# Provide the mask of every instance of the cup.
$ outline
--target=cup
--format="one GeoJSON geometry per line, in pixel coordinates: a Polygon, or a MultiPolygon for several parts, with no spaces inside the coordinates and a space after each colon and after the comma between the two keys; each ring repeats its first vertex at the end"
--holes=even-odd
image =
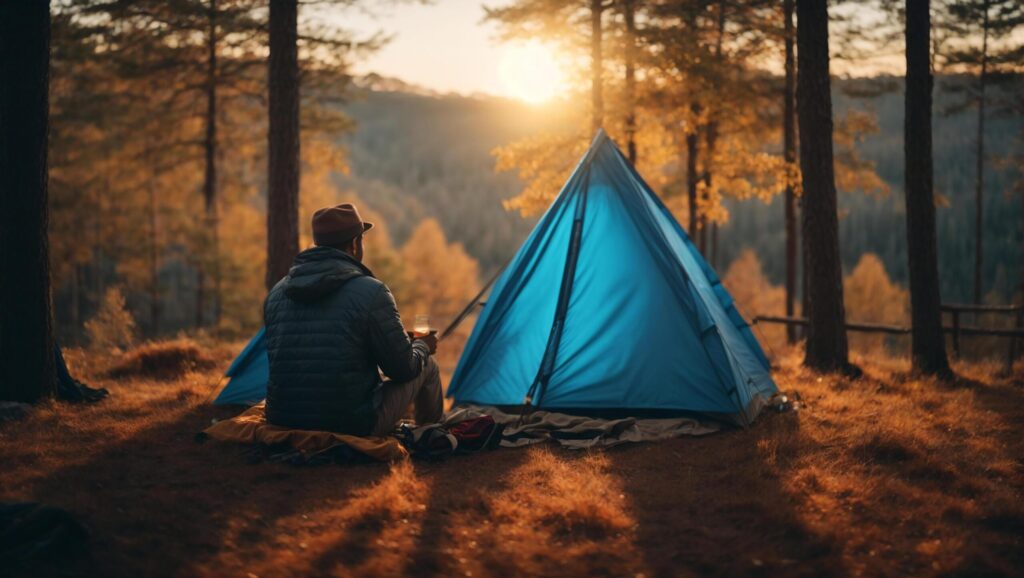
{"type": "Polygon", "coordinates": [[[417,337],[428,335],[431,331],[429,320],[429,315],[423,314],[416,314],[414,322],[412,332],[417,337]]]}

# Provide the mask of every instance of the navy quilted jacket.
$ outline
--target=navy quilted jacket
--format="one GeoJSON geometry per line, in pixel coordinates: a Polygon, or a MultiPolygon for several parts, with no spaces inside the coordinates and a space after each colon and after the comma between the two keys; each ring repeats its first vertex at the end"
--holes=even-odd
{"type": "Polygon", "coordinates": [[[263,307],[270,372],[267,393],[266,417],[269,423],[293,428],[331,431],[366,436],[373,427],[376,408],[379,404],[382,381],[378,368],[389,378],[398,382],[410,380],[419,374],[429,354],[428,346],[420,341],[409,342],[390,290],[364,266],[346,253],[329,247],[316,247],[299,253],[289,273],[270,292],[263,307]]]}

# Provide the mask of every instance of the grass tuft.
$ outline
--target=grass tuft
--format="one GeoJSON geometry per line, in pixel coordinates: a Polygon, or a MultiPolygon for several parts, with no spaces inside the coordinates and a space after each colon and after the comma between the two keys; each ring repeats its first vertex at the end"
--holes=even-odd
{"type": "Polygon", "coordinates": [[[107,372],[109,376],[114,378],[139,377],[168,381],[177,379],[189,372],[211,369],[217,362],[208,355],[193,341],[184,338],[171,341],[153,342],[146,343],[127,352],[107,372]]]}

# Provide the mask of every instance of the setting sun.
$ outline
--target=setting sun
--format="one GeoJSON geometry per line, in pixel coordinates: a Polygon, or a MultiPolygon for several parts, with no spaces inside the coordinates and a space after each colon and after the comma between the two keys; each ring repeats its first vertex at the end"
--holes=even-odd
{"type": "Polygon", "coordinates": [[[550,100],[565,90],[566,80],[564,72],[560,66],[556,55],[551,47],[537,42],[524,43],[505,47],[498,65],[498,71],[503,90],[508,96],[534,104],[539,104],[550,100]]]}

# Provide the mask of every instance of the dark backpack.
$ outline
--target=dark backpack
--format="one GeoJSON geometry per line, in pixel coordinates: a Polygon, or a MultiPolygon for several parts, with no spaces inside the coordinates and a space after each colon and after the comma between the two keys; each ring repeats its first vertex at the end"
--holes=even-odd
{"type": "Polygon", "coordinates": [[[482,416],[447,425],[433,424],[413,428],[404,424],[400,428],[399,439],[414,457],[435,459],[452,454],[469,454],[497,447],[500,442],[503,426],[496,423],[491,416],[482,416]]]}

